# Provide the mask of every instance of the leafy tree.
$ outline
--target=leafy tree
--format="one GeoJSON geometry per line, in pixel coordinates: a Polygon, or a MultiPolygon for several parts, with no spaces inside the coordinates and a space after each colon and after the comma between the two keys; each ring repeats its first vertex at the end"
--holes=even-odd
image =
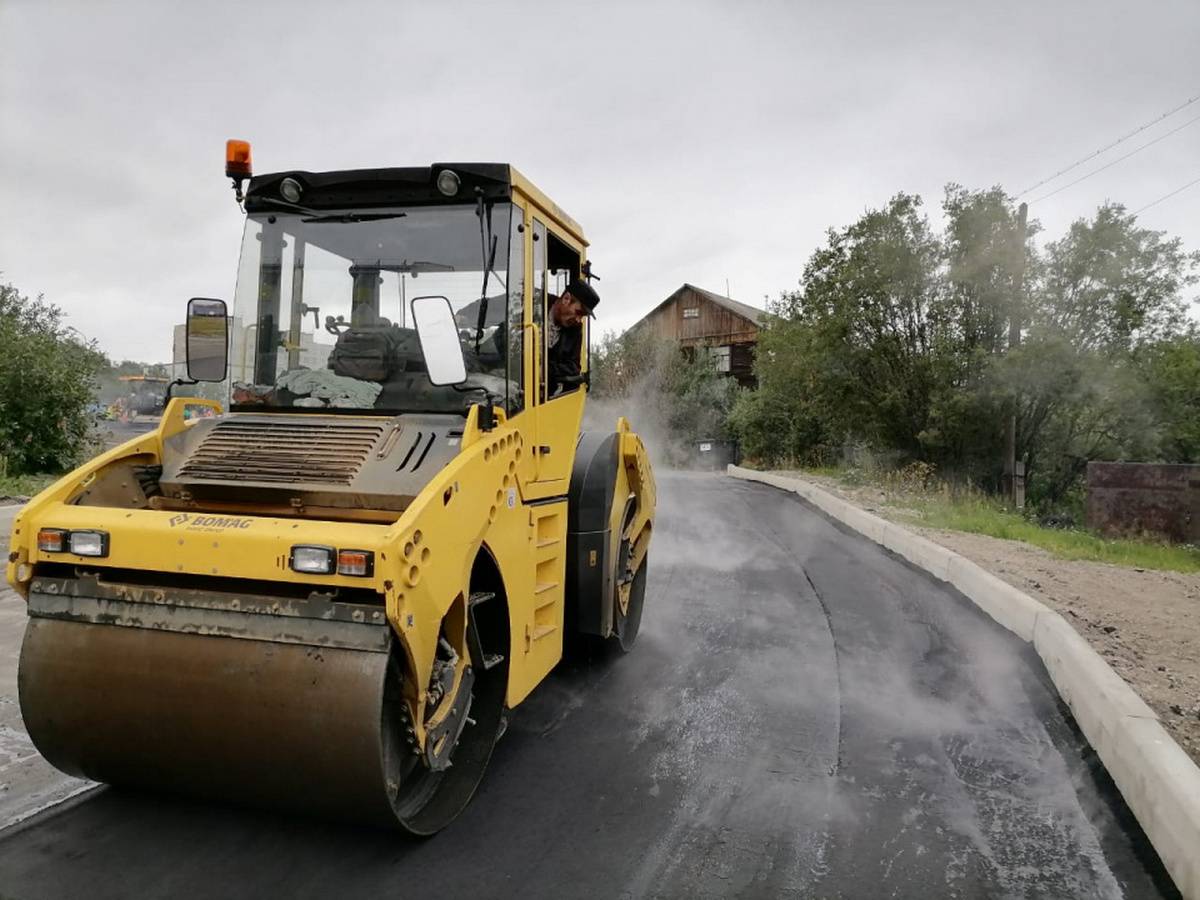
{"type": "Polygon", "coordinates": [[[944,197],[945,231],[934,234],[916,198],[902,193],[843,230],[833,230],[805,267],[799,291],[782,294],[760,336],[756,367],[759,389],[738,399],[730,421],[748,454],[764,460],[821,463],[844,447],[861,445],[896,462],[924,461],[993,489],[999,487],[1004,421],[1016,411],[1020,456],[1026,463],[1028,496],[1042,506],[1057,506],[1076,494],[1088,459],[1193,460],[1200,451],[1200,355],[1195,328],[1185,330],[1186,291],[1195,283],[1199,255],[1185,253],[1179,241],[1143,228],[1119,205],[1107,204],[1039,253],[1033,242],[1039,226],[1031,221],[1021,248],[1014,202],[999,188],[975,192],[950,184],[944,197]],[[1020,346],[1009,347],[1009,322],[1014,313],[1023,324],[1020,346]],[[1023,250],[1026,262],[1020,282],[1016,265],[1023,250]]]}
{"type": "Polygon", "coordinates": [[[1047,507],[1059,504],[1082,477],[1089,459],[1159,460],[1172,454],[1162,441],[1182,412],[1155,386],[1160,373],[1136,360],[1143,346],[1170,346],[1186,322],[1184,290],[1197,282],[1195,271],[1200,256],[1183,252],[1180,241],[1137,226],[1136,219],[1119,205],[1106,204],[1090,219],[1076,220],[1063,238],[1048,245],[1039,276],[1029,295],[1029,324],[1022,346],[1004,362],[1003,383],[1018,400],[1019,452],[1030,472],[1030,499],[1047,507]],[[1165,402],[1154,405],[1156,395],[1165,402]]]}
{"type": "MultiPolygon", "coordinates": [[[[744,454],[751,459],[769,463],[820,465],[836,459],[838,442],[832,437],[815,401],[817,371],[809,362],[813,351],[808,347],[815,334],[806,322],[771,314],[760,328],[756,354],[757,390],[743,392],[738,396],[729,418],[729,429],[736,435],[744,454]]],[[[782,302],[775,305],[776,311],[786,312],[782,302]]]]}
{"type": "Polygon", "coordinates": [[[935,355],[936,370],[927,429],[920,435],[927,457],[971,480],[989,487],[999,487],[1002,468],[1003,425],[1013,406],[1012,392],[996,377],[995,362],[1007,351],[1009,324],[1018,297],[1026,290],[1037,268],[1037,257],[1031,238],[1037,231],[1036,221],[1027,230],[1025,247],[1020,247],[1016,206],[1000,187],[973,192],[954,184],[947,186],[942,206],[947,224],[942,242],[943,256],[939,279],[943,282],[945,323],[935,355]],[[1028,261],[1025,280],[1017,282],[1022,251],[1028,261]]]}
{"type": "MultiPolygon", "coordinates": [[[[953,313],[948,322],[962,350],[969,354],[997,355],[1007,347],[1008,326],[1017,289],[1016,278],[1020,248],[1017,235],[1017,213],[1010,198],[998,186],[986,191],[971,192],[960,185],[947,186],[943,206],[948,225],[943,242],[949,305],[953,313]]],[[[1038,229],[1035,223],[1027,232],[1025,255],[1027,259],[1037,260],[1031,239],[1038,229]]]]}
{"type": "Polygon", "coordinates": [[[786,381],[804,383],[809,413],[822,423],[824,432],[838,437],[858,438],[920,457],[923,449],[920,436],[927,428],[937,365],[933,354],[947,326],[947,314],[937,275],[941,247],[922,212],[918,197],[900,194],[883,209],[868,212],[847,229],[828,232],[828,244],[815,252],[804,270],[800,292],[785,294],[772,308],[778,316],[796,326],[783,329],[760,350],[756,372],[765,385],[786,381]]]}
{"type": "Polygon", "coordinates": [[[1091,220],[1079,219],[1072,224],[1066,236],[1047,245],[1043,280],[1033,295],[1031,328],[1036,332],[1061,335],[1079,352],[1094,351],[1111,354],[1131,351],[1141,342],[1166,338],[1180,331],[1185,321],[1184,289],[1196,283],[1195,267],[1200,261],[1200,254],[1184,252],[1180,238],[1166,239],[1163,233],[1137,227],[1136,218],[1118,204],[1104,204],[1091,220]]]}
{"type": "Polygon", "coordinates": [[[34,300],[20,294],[13,285],[0,285],[0,453],[12,473],[58,472],[76,463],[86,453],[94,439],[95,417],[93,411],[97,374],[107,363],[93,341],[88,341],[64,323],[62,311],[39,296],[34,300]]]}
{"type": "Polygon", "coordinates": [[[1149,388],[1150,401],[1156,418],[1161,424],[1160,451],[1164,461],[1179,463],[1200,463],[1200,330],[1194,324],[1185,332],[1162,341],[1144,345],[1137,354],[1143,377],[1149,388]]]}

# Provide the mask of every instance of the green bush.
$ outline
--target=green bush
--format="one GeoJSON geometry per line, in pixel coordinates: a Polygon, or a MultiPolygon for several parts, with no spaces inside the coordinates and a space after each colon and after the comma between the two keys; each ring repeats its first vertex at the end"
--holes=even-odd
{"type": "Polygon", "coordinates": [[[62,311],[39,296],[34,300],[22,295],[11,284],[0,285],[0,457],[5,458],[8,475],[63,471],[80,461],[94,446],[96,421],[94,412],[96,377],[107,362],[95,345],[64,324],[62,311]]]}

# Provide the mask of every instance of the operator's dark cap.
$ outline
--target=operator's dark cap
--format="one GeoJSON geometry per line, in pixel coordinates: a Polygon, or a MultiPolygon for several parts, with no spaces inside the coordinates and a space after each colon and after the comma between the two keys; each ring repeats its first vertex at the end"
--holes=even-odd
{"type": "Polygon", "coordinates": [[[594,310],[600,299],[598,295],[591,285],[581,279],[575,278],[565,288],[564,293],[568,293],[574,298],[580,301],[586,309],[588,317],[594,317],[594,310]]]}

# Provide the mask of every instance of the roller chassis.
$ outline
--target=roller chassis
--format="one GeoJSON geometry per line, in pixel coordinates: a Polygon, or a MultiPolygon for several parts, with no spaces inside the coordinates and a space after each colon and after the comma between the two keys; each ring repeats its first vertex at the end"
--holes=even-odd
{"type": "Polygon", "coordinates": [[[608,512],[613,539],[601,555],[564,554],[569,498],[523,502],[531,462],[523,430],[501,416],[492,431],[480,430],[476,408],[465,421],[459,450],[391,525],[154,508],[152,496],[139,508],[81,505],[81,499],[120,494],[103,483],[117,477],[135,503],[128,470],[163,465],[188,428],[182,406],[200,401],[174,400],[157,430],[103,455],[35,498],[16,520],[8,578],[28,598],[31,620],[22,658],[21,697],[31,734],[50,762],[69,772],[121,784],[143,785],[275,806],[392,825],[419,836],[434,833],[460,812],[474,790],[510,708],[519,704],[561,657],[568,613],[583,604],[580,573],[602,567],[609,576],[586,602],[610,609],[605,623],[581,628],[621,642],[615,625],[628,608],[633,576],[644,563],[653,512],[653,483],[644,449],[623,421],[607,441],[610,490],[624,499],[608,512]],[[334,576],[315,586],[287,569],[288,546],[312,541],[375,550],[377,566],[370,580],[334,576]],[[87,559],[48,559],[31,539],[41,526],[80,527],[107,529],[112,553],[99,565],[87,559]],[[230,753],[221,735],[231,719],[241,724],[243,746],[268,748],[279,733],[332,742],[323,767],[267,754],[230,753]],[[324,701],[352,694],[354,714],[382,724],[369,730],[315,716],[296,683],[319,683],[333,669],[343,682],[324,701]],[[440,642],[453,651],[453,679],[437,699],[431,689],[440,642]],[[246,692],[246,685],[265,676],[262,661],[294,657],[272,687],[246,692]],[[291,694],[270,716],[238,714],[238,704],[291,694]],[[192,668],[178,680],[180,655],[196,661],[212,655],[224,676],[192,668]],[[508,620],[484,632],[477,614],[490,606],[508,620]],[[570,590],[549,591],[536,577],[555,571],[570,590]],[[491,583],[473,584],[482,560],[495,576],[491,583]],[[141,699],[114,711],[113,695],[141,699]],[[552,593],[556,602],[537,605],[541,593],[552,593]],[[174,710],[190,709],[182,724],[174,710]]]}

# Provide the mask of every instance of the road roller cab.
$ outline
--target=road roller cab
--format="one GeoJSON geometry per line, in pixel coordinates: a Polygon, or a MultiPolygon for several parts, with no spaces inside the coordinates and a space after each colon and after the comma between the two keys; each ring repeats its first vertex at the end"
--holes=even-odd
{"type": "Polygon", "coordinates": [[[444,826],[469,801],[511,708],[517,706],[560,661],[569,629],[628,650],[638,631],[656,498],[645,447],[622,418],[607,433],[581,435],[589,342],[583,340],[580,383],[551,394],[547,384],[547,301],[572,279],[589,277],[584,234],[576,223],[508,164],[465,164],[317,173],[293,171],[249,179],[249,149],[233,145],[227,166],[247,215],[234,302],[193,298],[186,321],[190,379],[225,382],[229,402],[171,399],[157,429],[95,458],[33,499],[15,521],[7,575],[30,609],[19,674],[22,710],[30,735],[51,764],[85,777],[388,823],[425,836],[444,826]]]}

